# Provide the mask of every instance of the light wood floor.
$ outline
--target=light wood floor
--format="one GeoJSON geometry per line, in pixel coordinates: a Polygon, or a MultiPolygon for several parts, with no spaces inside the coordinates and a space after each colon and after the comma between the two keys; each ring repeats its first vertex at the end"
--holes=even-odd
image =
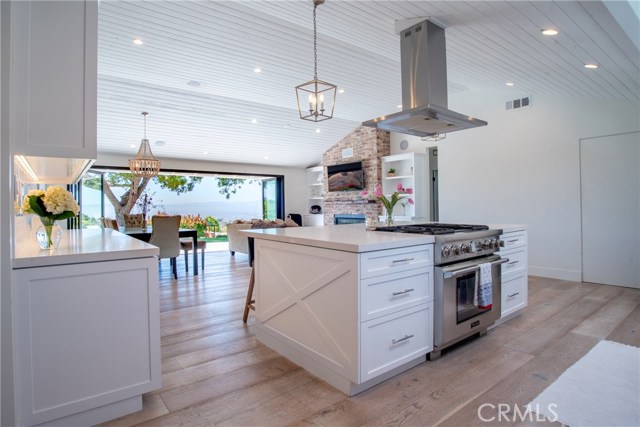
{"type": "MultiPolygon", "coordinates": [[[[112,427],[134,426],[262,426],[275,425],[372,426],[387,425],[418,426],[561,425],[547,422],[482,422],[478,417],[478,408],[484,404],[520,406],[520,410],[603,338],[640,347],[640,290],[533,277],[529,277],[529,306],[522,315],[489,331],[486,336],[474,339],[443,354],[440,359],[422,364],[354,397],[347,397],[256,341],[253,331],[253,312],[247,326],[241,320],[244,300],[250,272],[246,255],[241,254],[231,257],[227,251],[206,253],[206,270],[195,278],[191,272],[185,275],[182,257],[178,263],[179,279],[173,281],[167,260],[160,268],[160,294],[163,376],[163,388],[145,396],[143,411],[105,424],[112,427]]],[[[493,416],[487,405],[482,413],[485,418],[493,416]]]]}

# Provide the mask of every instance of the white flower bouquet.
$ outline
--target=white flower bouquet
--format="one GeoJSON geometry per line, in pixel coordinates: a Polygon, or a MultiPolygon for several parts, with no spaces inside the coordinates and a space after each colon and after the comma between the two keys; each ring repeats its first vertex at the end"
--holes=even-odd
{"type": "Polygon", "coordinates": [[[76,217],[81,209],[71,193],[59,186],[53,186],[43,190],[30,190],[24,198],[22,204],[21,209],[24,213],[38,215],[44,227],[46,235],[46,241],[40,244],[49,248],[55,247],[52,237],[53,226],[55,225],[55,221],[76,217]]]}

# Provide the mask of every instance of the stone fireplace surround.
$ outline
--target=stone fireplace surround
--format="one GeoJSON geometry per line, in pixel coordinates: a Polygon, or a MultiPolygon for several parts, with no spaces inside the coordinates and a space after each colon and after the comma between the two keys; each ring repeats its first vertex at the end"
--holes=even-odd
{"type": "Polygon", "coordinates": [[[380,157],[390,155],[390,136],[389,132],[368,127],[360,126],[350,133],[324,153],[323,158],[324,175],[323,179],[324,183],[324,225],[334,224],[334,214],[363,214],[367,217],[376,217],[382,214],[382,209],[380,203],[371,201],[361,195],[361,191],[328,192],[326,167],[330,165],[362,161],[365,181],[365,188],[372,194],[377,184],[381,182],[380,157]],[[348,151],[352,150],[353,156],[343,157],[343,150],[348,151]]]}

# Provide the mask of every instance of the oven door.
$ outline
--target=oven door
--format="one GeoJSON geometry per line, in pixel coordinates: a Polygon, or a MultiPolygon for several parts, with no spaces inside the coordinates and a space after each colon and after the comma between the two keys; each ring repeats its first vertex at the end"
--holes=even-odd
{"type": "Polygon", "coordinates": [[[501,307],[501,264],[508,262],[508,258],[502,258],[496,254],[488,256],[435,268],[434,347],[439,350],[478,332],[485,330],[500,317],[501,307]],[[478,297],[480,282],[480,266],[484,263],[491,263],[492,294],[490,307],[486,307],[479,301],[478,297]]]}

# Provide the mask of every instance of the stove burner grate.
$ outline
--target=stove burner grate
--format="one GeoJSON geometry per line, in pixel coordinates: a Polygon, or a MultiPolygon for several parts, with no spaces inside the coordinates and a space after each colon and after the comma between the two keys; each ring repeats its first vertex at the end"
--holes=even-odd
{"type": "Polygon", "coordinates": [[[488,230],[489,226],[483,225],[455,224],[437,223],[432,223],[430,224],[419,224],[411,225],[391,226],[377,227],[375,231],[398,232],[403,233],[426,234],[436,235],[451,234],[458,232],[467,232],[483,230],[488,230]]]}

